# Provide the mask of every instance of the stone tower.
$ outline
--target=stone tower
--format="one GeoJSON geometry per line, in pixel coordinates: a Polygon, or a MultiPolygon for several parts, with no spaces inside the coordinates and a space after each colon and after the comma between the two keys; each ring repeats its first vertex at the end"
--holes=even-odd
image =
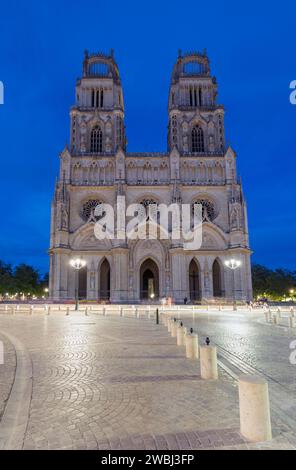
{"type": "Polygon", "coordinates": [[[86,50],[83,65],[83,73],[82,78],[77,81],[76,88],[76,104],[71,111],[71,142],[70,149],[73,154],[78,155],[83,155],[96,153],[109,154],[113,154],[119,148],[125,149],[124,108],[123,94],[118,69],[111,50],[109,56],[101,53],[89,55],[86,50]]]}

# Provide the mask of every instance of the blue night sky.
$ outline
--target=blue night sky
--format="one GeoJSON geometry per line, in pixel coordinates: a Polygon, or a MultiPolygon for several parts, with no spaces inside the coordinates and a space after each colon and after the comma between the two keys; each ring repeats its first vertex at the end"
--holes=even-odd
{"type": "Polygon", "coordinates": [[[226,137],[238,154],[238,165],[248,205],[251,247],[254,251],[253,260],[271,267],[283,267],[295,269],[295,137],[296,107],[289,103],[289,84],[296,76],[295,30],[296,14],[296,3],[291,1],[277,2],[250,0],[246,2],[212,0],[208,2],[192,0],[185,2],[153,0],[146,2],[116,1],[21,1],[11,0],[1,4],[0,19],[0,79],[5,85],[5,104],[0,106],[1,164],[1,177],[0,195],[2,214],[0,237],[0,258],[13,264],[24,262],[32,264],[45,273],[48,269],[48,259],[50,202],[59,165],[58,155],[69,138],[69,108],[74,102],[75,79],[80,76],[84,50],[107,52],[114,47],[124,89],[128,151],[166,151],[167,101],[171,71],[179,49],[185,51],[207,49],[213,73],[217,77],[219,89],[218,101],[226,106],[226,137]]]}

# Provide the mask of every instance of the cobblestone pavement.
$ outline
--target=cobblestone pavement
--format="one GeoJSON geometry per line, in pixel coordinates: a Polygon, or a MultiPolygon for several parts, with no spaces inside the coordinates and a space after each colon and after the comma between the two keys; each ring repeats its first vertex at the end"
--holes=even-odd
{"type": "MultiPolygon", "coordinates": [[[[191,449],[296,448],[294,429],[284,421],[282,415],[273,416],[273,441],[254,445],[244,441],[239,432],[238,394],[235,379],[221,368],[219,381],[202,381],[199,375],[199,362],[186,360],[183,347],[177,347],[175,338],[169,336],[165,327],[155,325],[152,320],[95,315],[85,316],[80,313],[72,313],[68,316],[61,312],[47,316],[43,314],[9,316],[0,314],[0,332],[7,332],[22,342],[31,358],[33,374],[33,387],[27,427],[23,442],[22,449],[191,449]]],[[[213,340],[228,341],[231,352],[240,345],[238,354],[244,354],[243,345],[247,344],[246,334],[269,328],[257,323],[225,319],[225,323],[200,318],[199,329],[211,335],[213,340]],[[239,335],[244,339],[238,340],[239,335]]],[[[12,347],[8,345],[11,351],[11,363],[4,366],[11,371],[6,377],[13,376],[15,364],[12,347]]],[[[248,349],[245,345],[246,357],[259,356],[261,349],[253,351],[251,342],[248,349]]],[[[275,335],[275,344],[281,343],[282,332],[279,328],[275,335]]],[[[9,380],[0,382],[0,388],[7,388],[9,380]]],[[[0,398],[6,395],[1,391],[0,398]]]]}

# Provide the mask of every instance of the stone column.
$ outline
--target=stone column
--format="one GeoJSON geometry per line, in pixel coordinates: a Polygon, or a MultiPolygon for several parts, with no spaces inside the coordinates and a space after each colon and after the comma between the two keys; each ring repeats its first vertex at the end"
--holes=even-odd
{"type": "Polygon", "coordinates": [[[185,262],[186,258],[185,257],[183,248],[170,248],[171,257],[172,287],[173,298],[176,303],[183,303],[185,297],[188,297],[187,286],[187,272],[185,262]]]}
{"type": "Polygon", "coordinates": [[[121,247],[116,247],[112,249],[113,261],[113,274],[111,271],[111,301],[114,302],[126,301],[128,298],[128,249],[121,247]]]}

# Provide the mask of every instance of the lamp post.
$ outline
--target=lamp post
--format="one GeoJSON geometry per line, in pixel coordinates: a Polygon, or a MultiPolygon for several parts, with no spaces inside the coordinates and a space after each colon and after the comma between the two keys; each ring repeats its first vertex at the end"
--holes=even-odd
{"type": "Polygon", "coordinates": [[[241,265],[241,261],[236,259],[235,259],[231,258],[233,259],[227,260],[225,261],[225,265],[232,270],[233,286],[233,310],[237,310],[236,302],[235,289],[235,269],[236,269],[241,265]]]}
{"type": "Polygon", "coordinates": [[[76,312],[79,308],[78,287],[79,289],[79,278],[78,274],[80,269],[86,266],[86,261],[80,258],[74,258],[70,260],[70,264],[75,270],[75,308],[76,312]]]}

